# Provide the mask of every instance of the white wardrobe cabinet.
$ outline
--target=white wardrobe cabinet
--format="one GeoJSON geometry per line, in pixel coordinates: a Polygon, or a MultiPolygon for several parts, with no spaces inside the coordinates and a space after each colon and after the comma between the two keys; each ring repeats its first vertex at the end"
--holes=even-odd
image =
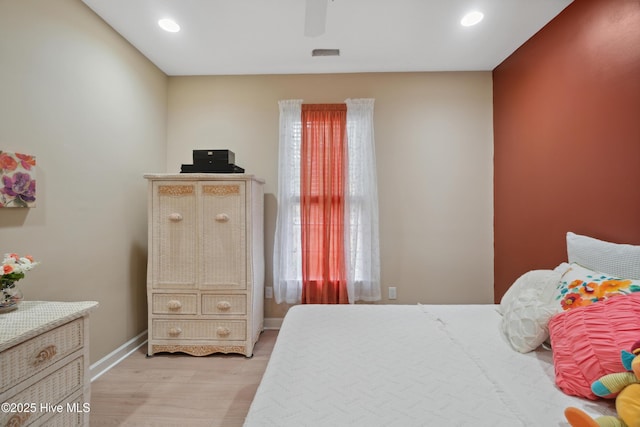
{"type": "Polygon", "coordinates": [[[148,308],[148,356],[161,352],[181,352],[199,356],[220,352],[252,355],[254,345],[263,329],[264,280],[263,181],[250,174],[208,174],[148,174],[143,176],[148,180],[148,204],[149,244],[147,280],[148,308]]]}

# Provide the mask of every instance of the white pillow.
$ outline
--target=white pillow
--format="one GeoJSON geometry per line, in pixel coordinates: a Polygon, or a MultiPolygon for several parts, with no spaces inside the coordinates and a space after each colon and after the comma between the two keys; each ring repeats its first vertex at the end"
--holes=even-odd
{"type": "Polygon", "coordinates": [[[563,262],[554,269],[554,271],[558,272],[560,275],[564,275],[571,267],[571,266],[569,263],[565,262],[563,262]]]}
{"type": "Polygon", "coordinates": [[[557,288],[561,276],[560,272],[553,270],[533,270],[526,273],[516,280],[503,297],[500,304],[500,310],[503,316],[501,320],[501,331],[514,349],[522,353],[526,353],[534,350],[548,338],[548,323],[552,316],[562,310],[556,300],[557,288]]]}
{"type": "Polygon", "coordinates": [[[568,263],[564,263],[552,270],[532,270],[520,276],[508,289],[502,297],[499,308],[500,313],[504,314],[506,309],[512,304],[514,300],[522,299],[523,292],[531,288],[536,289],[536,298],[553,306],[557,293],[557,285],[562,275],[570,267],[568,263]]]}
{"type": "Polygon", "coordinates": [[[568,260],[569,263],[575,263],[592,270],[623,278],[634,279],[640,279],[640,246],[607,242],[590,237],[576,234],[572,232],[568,232],[566,236],[568,260]]]}

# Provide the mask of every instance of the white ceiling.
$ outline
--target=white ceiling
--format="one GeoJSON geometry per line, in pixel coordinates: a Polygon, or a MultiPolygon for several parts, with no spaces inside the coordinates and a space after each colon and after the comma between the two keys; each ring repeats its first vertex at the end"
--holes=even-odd
{"type": "Polygon", "coordinates": [[[82,0],[127,40],[168,75],[282,74],[405,71],[465,71],[492,70],[568,5],[573,0],[329,0],[327,9],[325,34],[315,37],[305,37],[305,0],[82,0]],[[484,21],[473,27],[462,27],[459,23],[462,16],[471,9],[481,10],[485,15],[484,21]],[[172,17],[183,28],[177,33],[168,33],[159,28],[157,20],[172,17]],[[311,51],[316,48],[340,48],[340,57],[311,57],[311,51]]]}

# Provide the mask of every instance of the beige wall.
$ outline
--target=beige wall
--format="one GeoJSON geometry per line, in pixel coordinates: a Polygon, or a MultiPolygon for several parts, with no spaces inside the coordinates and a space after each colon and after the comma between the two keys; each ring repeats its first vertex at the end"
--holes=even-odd
{"type": "Polygon", "coordinates": [[[32,209],[0,209],[0,252],[31,253],[42,263],[20,282],[26,298],[33,300],[97,300],[101,306],[92,315],[91,358],[94,362],[146,329],[146,301],[145,286],[147,234],[146,221],[146,185],[142,173],[164,169],[165,157],[167,77],[119,36],[79,0],[1,0],[0,9],[0,150],[23,152],[37,156],[37,207],[32,209]]]}
{"type": "MultiPolygon", "coordinates": [[[[387,297],[387,286],[397,286],[398,303],[493,303],[493,185],[492,80],[490,72],[458,72],[454,73],[401,73],[312,75],[169,77],[167,149],[167,172],[178,172],[182,163],[192,163],[192,149],[227,148],[236,153],[236,163],[250,173],[266,179],[266,238],[267,286],[272,286],[272,248],[276,214],[278,131],[278,100],[300,98],[306,103],[341,102],[348,98],[375,98],[375,124],[379,190],[383,295],[387,297]]],[[[266,317],[281,317],[287,308],[267,299],[265,310],[266,317]]]]}
{"type": "MultiPolygon", "coordinates": [[[[91,357],[93,363],[147,328],[145,287],[147,237],[145,172],[178,172],[182,163],[191,163],[192,148],[229,148],[236,153],[238,165],[266,180],[266,227],[267,285],[271,285],[272,244],[276,212],[278,117],[278,99],[302,98],[307,102],[341,102],[347,98],[371,97],[376,99],[376,128],[380,206],[383,287],[398,286],[398,303],[484,303],[493,301],[492,242],[492,88],[490,72],[208,77],[167,77],[78,0],[0,0],[0,150],[24,152],[37,156],[37,208],[0,210],[0,252],[32,253],[42,263],[20,283],[26,298],[34,300],[97,300],[101,306],[93,313],[91,357]]],[[[269,301],[266,308],[267,317],[281,317],[287,309],[269,301]]]]}

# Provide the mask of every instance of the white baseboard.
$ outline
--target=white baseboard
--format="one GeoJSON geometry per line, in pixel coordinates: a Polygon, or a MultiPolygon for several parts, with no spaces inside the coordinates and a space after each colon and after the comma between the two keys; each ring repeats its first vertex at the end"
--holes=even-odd
{"type": "Polygon", "coordinates": [[[92,382],[105,373],[147,342],[147,329],[124,344],[112,352],[90,366],[90,376],[92,382]]]}
{"type": "Polygon", "coordinates": [[[283,320],[283,318],[265,318],[264,321],[264,329],[271,330],[279,330],[282,324],[283,320]]]}

